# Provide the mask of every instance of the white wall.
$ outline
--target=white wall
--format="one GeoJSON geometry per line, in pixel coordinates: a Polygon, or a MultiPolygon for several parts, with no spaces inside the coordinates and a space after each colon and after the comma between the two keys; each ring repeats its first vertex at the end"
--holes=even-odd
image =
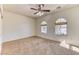
{"type": "Polygon", "coordinates": [[[0,15],[0,53],[1,55],[1,51],[2,39],[2,25],[1,14],[0,15]]]}
{"type": "Polygon", "coordinates": [[[37,23],[37,35],[43,37],[43,38],[47,38],[52,40],[61,41],[66,40],[66,42],[71,44],[78,45],[79,45],[79,6],[69,9],[65,10],[59,12],[53,13],[44,17],[38,18],[37,23]],[[65,17],[67,19],[68,23],[68,35],[66,36],[57,36],[54,34],[55,24],[54,24],[56,20],[57,19],[61,17],[65,17]],[[40,24],[44,19],[48,24],[48,33],[46,34],[42,34],[40,31],[40,24]]]}
{"type": "Polygon", "coordinates": [[[4,12],[4,17],[2,21],[3,23],[2,22],[3,26],[2,24],[3,29],[2,27],[3,33],[3,37],[2,41],[4,42],[14,40],[28,37],[33,36],[35,36],[35,20],[28,17],[27,17],[17,14],[5,11],[4,12]]]}

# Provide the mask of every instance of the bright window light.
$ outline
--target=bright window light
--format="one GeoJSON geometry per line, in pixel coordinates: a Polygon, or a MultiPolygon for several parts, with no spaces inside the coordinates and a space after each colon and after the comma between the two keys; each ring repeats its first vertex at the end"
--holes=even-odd
{"type": "Polygon", "coordinates": [[[71,46],[71,49],[74,51],[79,52],[79,48],[74,46],[71,46]]]}
{"type": "Polygon", "coordinates": [[[54,23],[56,24],[55,27],[55,34],[58,35],[67,35],[67,21],[63,18],[59,18],[61,19],[56,19],[58,20],[54,23]]]}
{"type": "Polygon", "coordinates": [[[47,33],[47,22],[43,21],[41,24],[41,33],[47,33]]]}
{"type": "Polygon", "coordinates": [[[60,44],[60,46],[68,49],[70,48],[70,45],[65,42],[67,41],[63,40],[60,44]]]}

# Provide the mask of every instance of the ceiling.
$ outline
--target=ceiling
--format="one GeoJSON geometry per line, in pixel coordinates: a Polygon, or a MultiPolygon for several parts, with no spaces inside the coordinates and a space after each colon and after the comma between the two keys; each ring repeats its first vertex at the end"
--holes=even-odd
{"type": "MultiPolygon", "coordinates": [[[[33,14],[34,13],[37,11],[33,10],[30,9],[31,7],[36,8],[39,6],[36,4],[4,4],[3,7],[5,11],[9,11],[12,12],[23,15],[35,18],[39,17],[41,17],[33,14]]],[[[45,13],[45,15],[48,14],[55,12],[53,11],[58,11],[69,8],[74,6],[76,5],[68,4],[45,4],[45,6],[41,9],[48,9],[52,11],[48,13],[45,13]],[[55,9],[59,6],[61,6],[61,8],[59,9],[55,9]]]]}

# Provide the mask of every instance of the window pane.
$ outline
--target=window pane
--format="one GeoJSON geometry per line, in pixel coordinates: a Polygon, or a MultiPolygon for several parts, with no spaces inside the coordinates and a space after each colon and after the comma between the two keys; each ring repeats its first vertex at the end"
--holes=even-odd
{"type": "Polygon", "coordinates": [[[60,35],[66,35],[67,33],[67,25],[56,25],[55,28],[55,34],[60,35]]]}
{"type": "Polygon", "coordinates": [[[47,33],[47,26],[41,26],[41,32],[43,33],[47,33]]]}

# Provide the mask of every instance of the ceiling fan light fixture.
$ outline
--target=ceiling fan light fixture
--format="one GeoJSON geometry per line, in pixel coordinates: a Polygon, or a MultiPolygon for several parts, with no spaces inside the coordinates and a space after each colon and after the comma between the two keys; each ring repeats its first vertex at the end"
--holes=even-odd
{"type": "Polygon", "coordinates": [[[35,15],[41,16],[45,14],[43,12],[39,12],[35,15]]]}

